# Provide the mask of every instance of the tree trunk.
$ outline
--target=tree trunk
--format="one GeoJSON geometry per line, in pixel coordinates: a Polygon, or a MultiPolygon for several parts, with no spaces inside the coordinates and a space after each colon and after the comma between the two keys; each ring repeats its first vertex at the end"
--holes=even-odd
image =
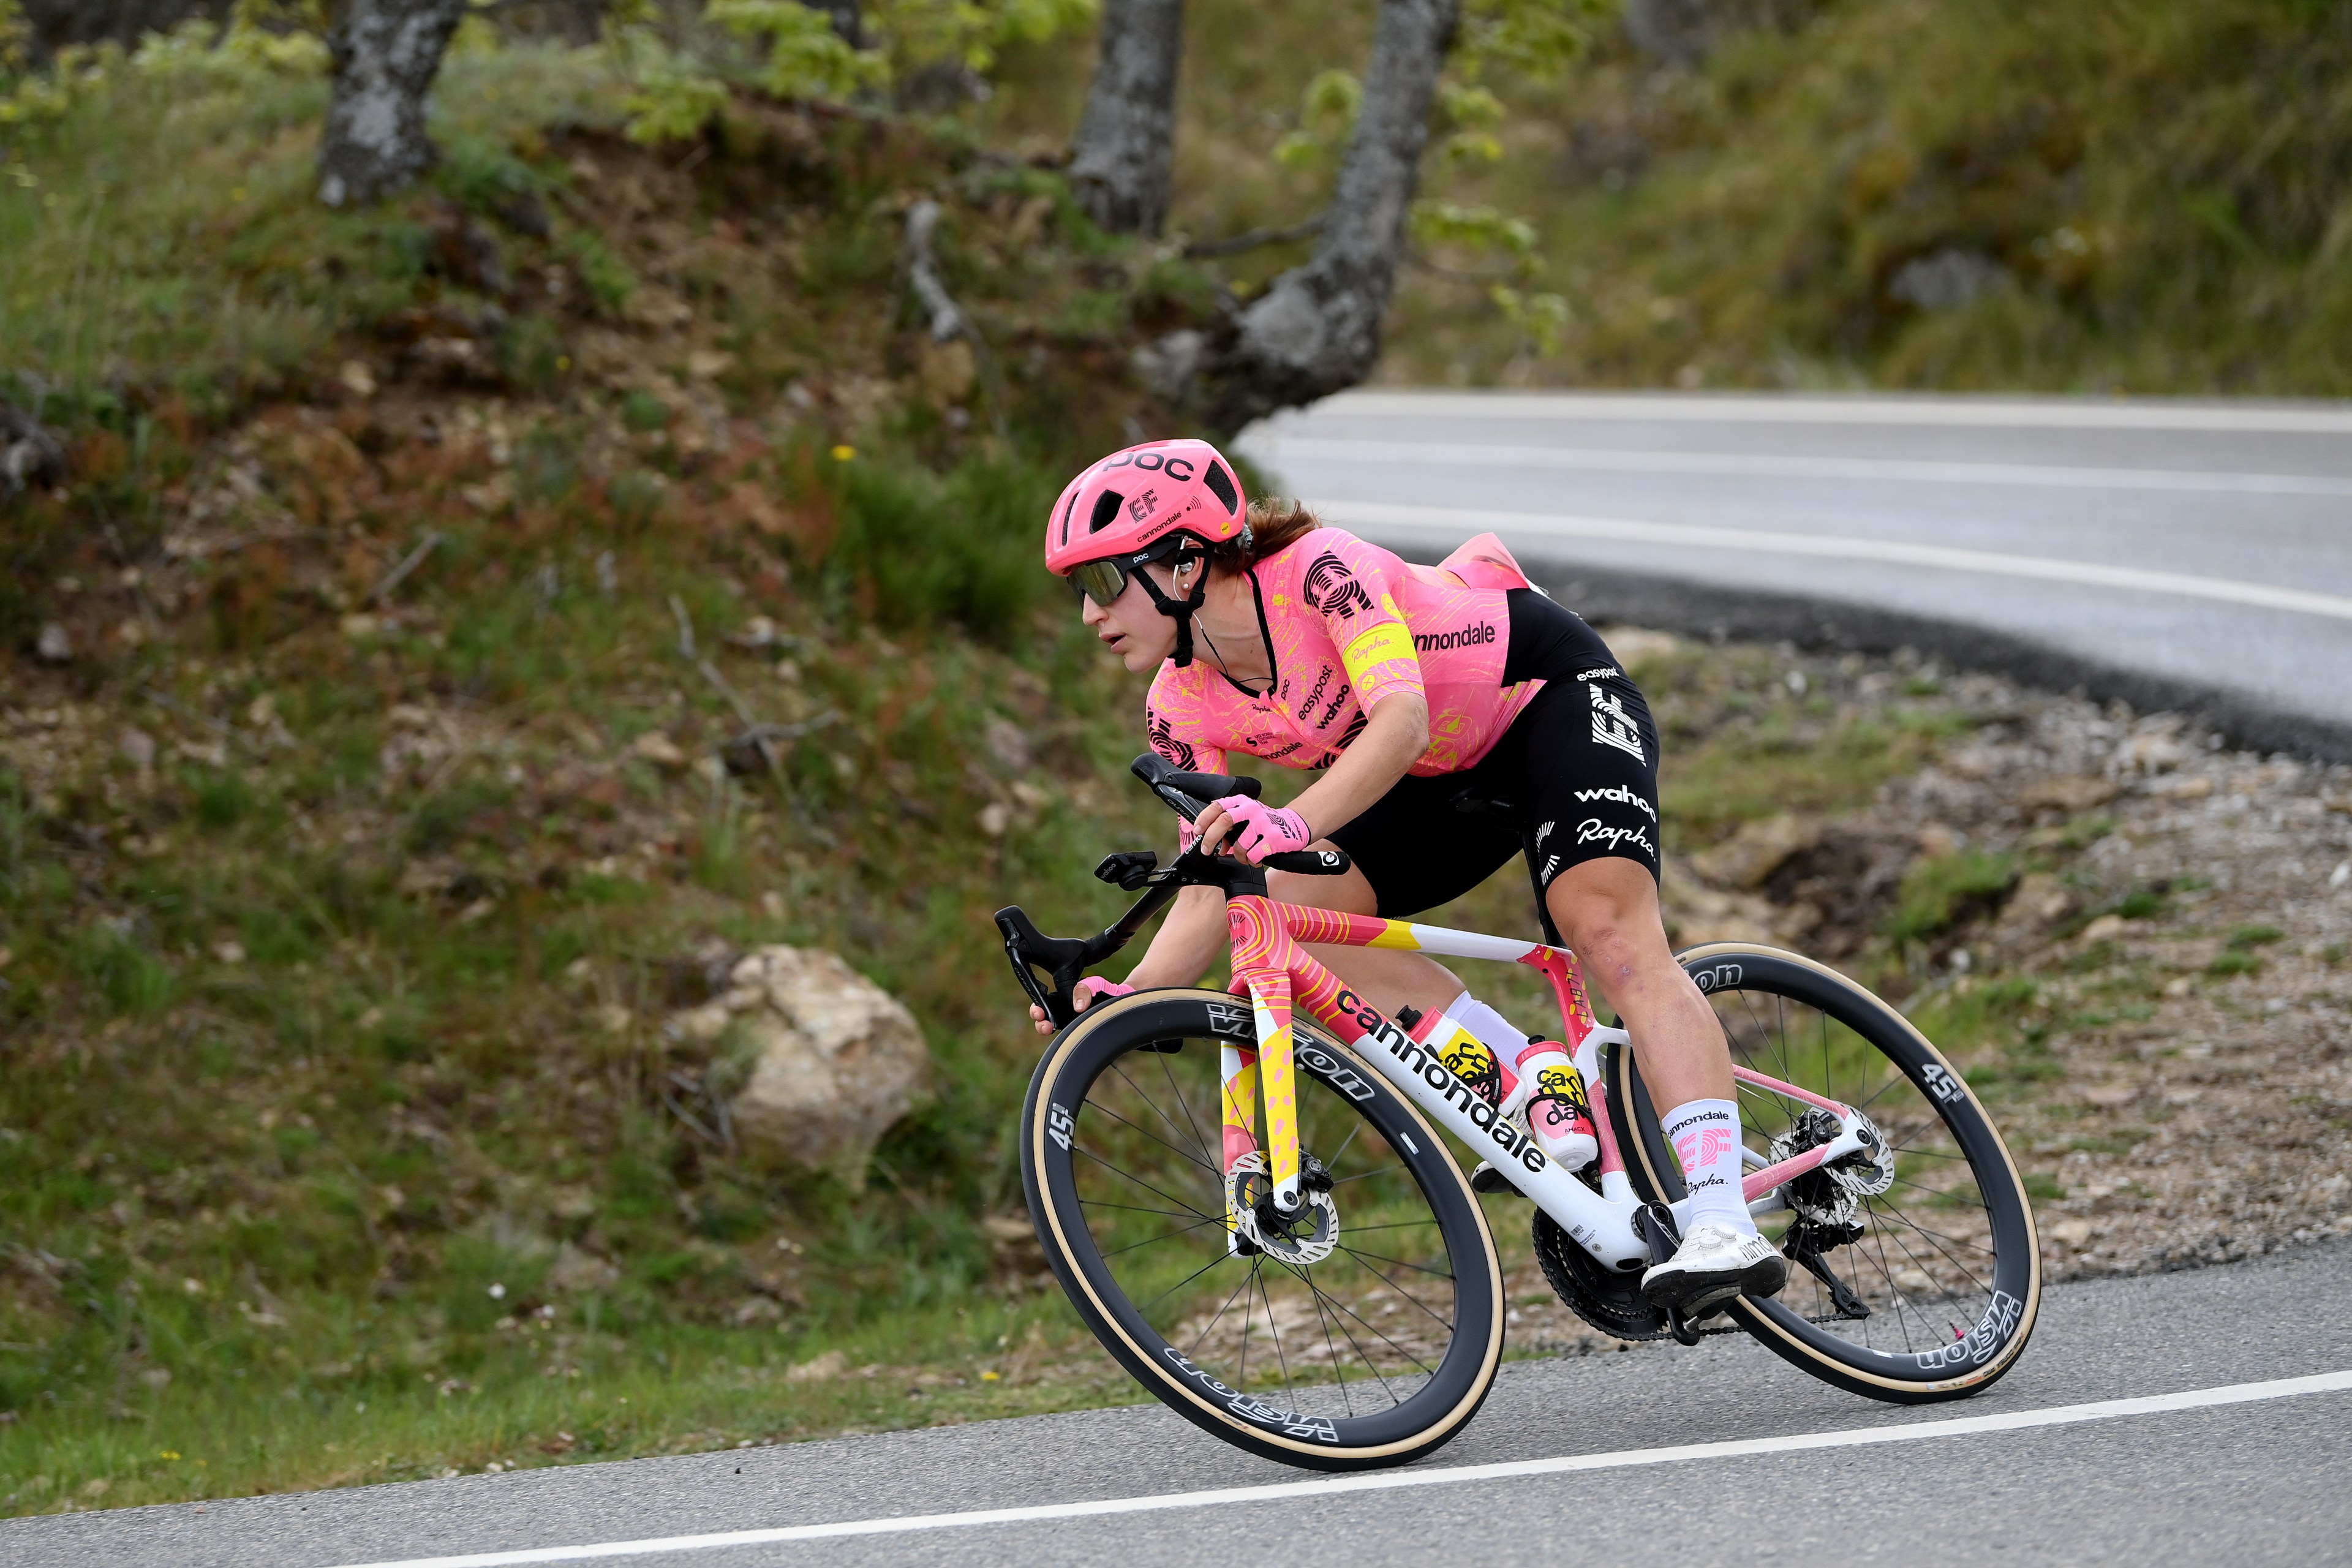
{"type": "Polygon", "coordinates": [[[1181,46],[1183,0],[1105,0],[1098,65],[1076,133],[1070,174],[1080,204],[1099,226],[1111,232],[1159,234],[1169,203],[1177,76],[1181,46]]]}
{"type": "Polygon", "coordinates": [[[431,166],[436,154],[425,128],[425,102],[448,42],[466,12],[467,0],[349,0],[329,40],[335,75],[320,158],[320,198],[331,207],[368,203],[411,182],[431,166]]]}
{"type": "Polygon", "coordinates": [[[866,47],[862,25],[861,0],[803,0],[803,4],[826,15],[837,37],[855,50],[866,47]]]}
{"type": "Polygon", "coordinates": [[[1240,315],[1235,337],[1208,355],[1205,414],[1215,429],[1226,433],[1277,409],[1307,403],[1353,385],[1369,374],[1380,353],[1383,316],[1390,300],[1426,138],[1434,85],[1454,39],[1458,17],[1457,0],[1382,0],[1359,120],[1314,255],[1307,263],[1283,274],[1240,315]]]}
{"type": "Polygon", "coordinates": [[[1705,57],[1718,8],[1707,0],[1625,0],[1622,15],[1627,36],[1643,55],[1664,63],[1689,66],[1705,57]]]}

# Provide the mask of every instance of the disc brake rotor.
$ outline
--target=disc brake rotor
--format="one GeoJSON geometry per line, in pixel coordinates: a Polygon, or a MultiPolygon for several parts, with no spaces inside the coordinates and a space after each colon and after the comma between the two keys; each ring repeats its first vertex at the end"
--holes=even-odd
{"type": "Polygon", "coordinates": [[[1286,1214],[1276,1207],[1264,1156],[1255,1150],[1237,1160],[1227,1180],[1228,1212],[1235,1232],[1251,1246],[1283,1263],[1300,1267],[1322,1261],[1337,1250],[1339,1230],[1336,1204],[1329,1191],[1308,1185],[1303,1188],[1304,1202],[1297,1210],[1286,1214]]]}
{"type": "MultiPolygon", "coordinates": [[[[1851,1232],[1850,1240],[1861,1236],[1863,1199],[1886,1192],[1896,1179],[1895,1159],[1885,1137],[1868,1119],[1856,1112],[1852,1118],[1864,1135],[1864,1148],[1789,1180],[1780,1190],[1795,1215],[1829,1233],[1851,1232]]],[[[1832,1111],[1814,1108],[1770,1142],[1767,1163],[1775,1164],[1836,1140],[1844,1130],[1844,1123],[1832,1111]]]]}

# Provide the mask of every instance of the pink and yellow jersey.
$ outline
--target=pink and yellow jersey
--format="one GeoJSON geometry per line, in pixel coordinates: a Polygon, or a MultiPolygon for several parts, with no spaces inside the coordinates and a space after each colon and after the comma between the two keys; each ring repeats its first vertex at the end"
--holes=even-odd
{"type": "Polygon", "coordinates": [[[1149,691],[1147,717],[1150,745],[1177,767],[1224,773],[1228,751],[1296,768],[1328,768],[1361,731],[1370,707],[1392,692],[1420,693],[1430,710],[1431,745],[1409,771],[1426,777],[1466,769],[1481,759],[1544,683],[1501,684],[1510,627],[1503,589],[1465,587],[1452,572],[1410,565],[1396,555],[1339,529],[1323,526],[1251,568],[1259,613],[1274,658],[1274,684],[1264,695],[1249,695],[1202,659],[1181,669],[1164,663],[1149,691]]]}

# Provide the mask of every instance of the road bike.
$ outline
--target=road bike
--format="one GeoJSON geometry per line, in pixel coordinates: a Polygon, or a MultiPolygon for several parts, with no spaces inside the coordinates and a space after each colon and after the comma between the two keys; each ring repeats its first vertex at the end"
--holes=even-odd
{"type": "MultiPolygon", "coordinates": [[[[1059,1027],[1035,1068],[1024,1110],[1021,1147],[1028,1208],[1055,1277],[1090,1331],[1136,1381],[1200,1427],[1252,1453],[1308,1468],[1340,1470],[1399,1464],[1428,1454],[1461,1430],[1483,1403],[1504,1353],[1502,1263],[1476,1192],[1511,1189],[1532,1201],[1535,1257],[1558,1297],[1601,1333],[1633,1341],[1745,1331],[1796,1366],[1854,1394],[1901,1404],[1967,1397],[2014,1366],[2034,1325],[2042,1284],[2036,1234],[2022,1182],[1998,1133],[1960,1073],[1896,1009],[1823,964],[1767,946],[1716,942],[1677,954],[1726,1026],[1738,1085],[1749,1211],[1793,1264],[1780,1295],[1725,1303],[1721,1321],[1693,1323],[1642,1297],[1640,1272],[1675,1247],[1687,1207],[1682,1175],[1624,1032],[1600,1024],[1566,948],[1287,904],[1268,898],[1265,870],[1195,846],[1164,868],[1150,850],[1110,855],[1096,875],[1142,898],[1092,938],[1045,937],[1017,905],[995,915],[1021,985],[1059,1027]],[[1350,991],[1303,943],[1401,949],[1531,966],[1550,982],[1570,1053],[1596,1044],[1601,1073],[1590,1097],[1601,1152],[1584,1171],[1566,1170],[1436,1053],[1350,991]],[[1076,984],[1190,885],[1223,890],[1233,938],[1233,989],[1160,988],[1074,1007],[1076,984]],[[1465,1178],[1448,1135],[1482,1163],[1465,1178]]],[[[1188,822],[1218,799],[1257,792],[1255,779],[1181,772],[1148,754],[1132,771],[1188,822]]],[[[1339,851],[1305,850],[1268,858],[1274,869],[1338,875],[1349,868],[1339,851]]]]}

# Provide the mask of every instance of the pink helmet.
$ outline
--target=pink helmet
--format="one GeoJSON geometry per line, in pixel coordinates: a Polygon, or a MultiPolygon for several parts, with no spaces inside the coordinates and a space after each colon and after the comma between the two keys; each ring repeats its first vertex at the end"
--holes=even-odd
{"type": "Polygon", "coordinates": [[[1116,557],[1157,556],[1164,543],[1187,533],[1204,545],[1237,537],[1246,527],[1247,501],[1229,465],[1210,443],[1190,437],[1144,443],[1115,453],[1089,467],[1068,485],[1049,514],[1045,557],[1049,570],[1063,576],[1083,563],[1116,557]]]}

